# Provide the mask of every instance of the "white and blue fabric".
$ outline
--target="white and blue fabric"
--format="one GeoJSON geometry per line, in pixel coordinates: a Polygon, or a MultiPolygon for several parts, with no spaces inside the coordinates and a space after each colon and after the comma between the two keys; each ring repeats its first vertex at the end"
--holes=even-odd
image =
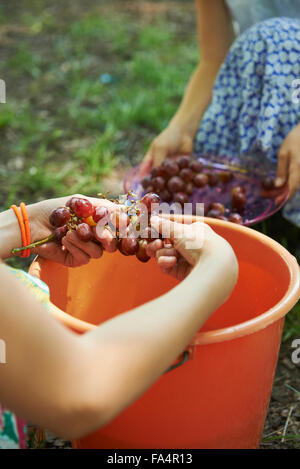
{"type": "MultiPolygon", "coordinates": [[[[217,155],[235,159],[239,158],[241,163],[251,157],[253,163],[266,159],[276,165],[278,152],[283,141],[288,134],[300,121],[300,101],[292,98],[295,94],[295,80],[300,79],[300,20],[288,18],[272,18],[257,24],[248,29],[236,39],[219,71],[214,87],[212,100],[203,117],[195,139],[194,149],[198,153],[209,155],[217,155]]],[[[284,216],[300,227],[300,190],[295,197],[284,207],[284,216]]]]}

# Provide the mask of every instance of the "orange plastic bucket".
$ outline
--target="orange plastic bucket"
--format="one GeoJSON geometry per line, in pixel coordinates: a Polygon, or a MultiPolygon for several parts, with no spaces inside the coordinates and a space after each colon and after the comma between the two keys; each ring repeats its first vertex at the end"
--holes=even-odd
{"type": "MultiPolygon", "coordinates": [[[[189,359],[181,366],[163,375],[143,396],[109,424],[97,431],[74,442],[75,448],[189,448],[257,448],[260,442],[270,397],[285,315],[300,298],[299,267],[294,257],[275,241],[251,229],[218,220],[207,219],[212,228],[231,243],[238,258],[240,271],[237,285],[230,299],[208,320],[191,345],[189,359]]],[[[31,272],[45,281],[50,288],[52,302],[67,313],[57,314],[58,319],[75,331],[84,333],[107,319],[160,295],[176,285],[176,281],[160,272],[154,260],[144,265],[132,257],[124,257],[119,253],[104,254],[103,258],[81,268],[69,269],[48,261],[36,260],[31,267],[31,272]]]]}

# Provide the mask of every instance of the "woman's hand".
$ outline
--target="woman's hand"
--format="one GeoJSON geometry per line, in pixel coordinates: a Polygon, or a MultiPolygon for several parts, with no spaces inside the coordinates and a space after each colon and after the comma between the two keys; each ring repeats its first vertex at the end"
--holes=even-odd
{"type": "MultiPolygon", "coordinates": [[[[33,249],[32,252],[37,254],[44,258],[49,259],[69,267],[77,267],[88,263],[90,259],[100,258],[103,253],[103,248],[109,251],[115,250],[114,238],[107,233],[108,236],[103,235],[100,242],[92,241],[88,242],[84,242],[80,240],[74,231],[68,233],[62,240],[62,244],[51,242],[44,244],[33,249]]],[[[49,222],[49,215],[56,207],[64,206],[71,196],[47,200],[28,206],[27,208],[29,219],[31,234],[31,241],[34,242],[47,237],[54,231],[49,222]]],[[[118,206],[107,200],[103,199],[92,198],[86,197],[95,207],[100,206],[106,206],[112,211],[118,210],[118,206]]],[[[84,197],[80,195],[75,196],[84,197]]]]}
{"type": "Polygon", "coordinates": [[[149,172],[152,166],[157,166],[161,164],[166,157],[178,154],[191,154],[193,147],[193,134],[182,129],[184,128],[171,123],[166,129],[161,132],[153,141],[140,167],[140,176],[143,177],[149,172]]]}
{"type": "MultiPolygon", "coordinates": [[[[194,267],[208,261],[212,269],[216,268],[216,276],[218,272],[225,276],[233,286],[237,280],[238,268],[237,260],[233,250],[227,241],[218,235],[205,223],[198,222],[189,225],[173,222],[160,217],[152,217],[151,222],[153,227],[165,236],[168,236],[171,241],[160,239],[155,240],[148,245],[148,255],[152,257],[156,257],[158,264],[164,273],[171,275],[179,280],[183,280],[191,271],[194,267]]],[[[222,279],[220,276],[220,281],[222,284],[222,279]]]]}
{"type": "Polygon", "coordinates": [[[288,182],[290,194],[290,198],[293,197],[296,192],[300,186],[300,124],[298,124],[287,136],[283,142],[279,151],[278,157],[277,176],[275,182],[276,187],[281,187],[287,182],[288,182]]]}

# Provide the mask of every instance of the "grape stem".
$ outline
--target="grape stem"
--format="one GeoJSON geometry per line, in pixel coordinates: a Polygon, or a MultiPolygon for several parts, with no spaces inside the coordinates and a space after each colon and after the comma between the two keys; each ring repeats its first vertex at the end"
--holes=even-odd
{"type": "Polygon", "coordinates": [[[21,252],[28,249],[32,249],[36,247],[49,242],[53,240],[55,237],[54,233],[52,234],[46,238],[43,239],[30,244],[26,246],[20,248],[16,248],[12,249],[11,253],[14,254],[21,252]]]}

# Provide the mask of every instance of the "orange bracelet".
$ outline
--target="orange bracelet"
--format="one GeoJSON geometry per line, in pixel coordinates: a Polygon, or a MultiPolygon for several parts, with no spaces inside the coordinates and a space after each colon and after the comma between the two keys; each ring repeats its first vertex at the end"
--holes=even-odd
{"type": "MultiPolygon", "coordinates": [[[[20,207],[23,217],[24,224],[25,226],[26,244],[26,245],[30,245],[31,242],[30,229],[29,221],[26,207],[25,203],[21,202],[20,207]]],[[[29,257],[30,255],[30,249],[28,249],[24,252],[27,254],[23,256],[25,257],[29,257]]]]}
{"type": "MultiPolygon", "coordinates": [[[[21,233],[22,243],[23,247],[27,245],[27,236],[25,227],[23,219],[21,215],[17,206],[16,205],[12,205],[11,208],[14,212],[18,220],[21,233]]],[[[30,250],[26,250],[22,252],[21,257],[27,257],[30,255],[30,250]],[[26,253],[28,253],[29,251],[29,254],[26,253]]],[[[26,215],[26,217],[28,221],[28,217],[26,215]]]]}

